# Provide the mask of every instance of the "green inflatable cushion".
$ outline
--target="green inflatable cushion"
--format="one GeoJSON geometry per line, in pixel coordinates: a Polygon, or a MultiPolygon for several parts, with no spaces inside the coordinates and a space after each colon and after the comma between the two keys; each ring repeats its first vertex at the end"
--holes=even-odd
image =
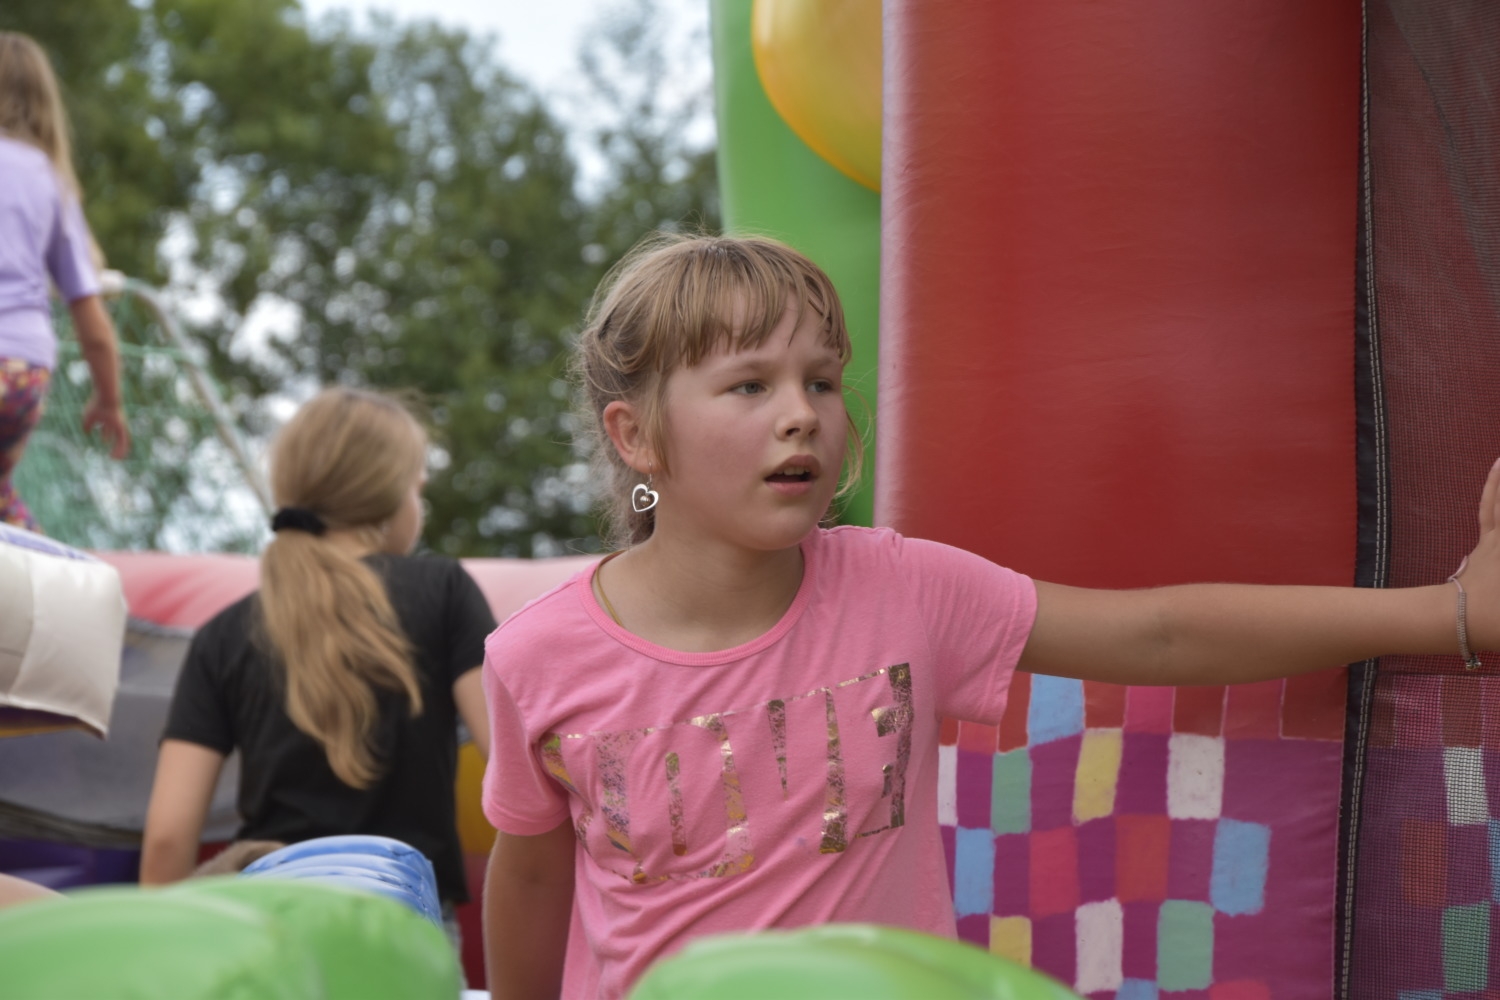
{"type": "Polygon", "coordinates": [[[322,976],[311,949],[263,912],[231,900],[161,891],[110,888],[78,891],[57,899],[19,905],[0,911],[0,991],[5,997],[80,1000],[141,1000],[170,997],[174,1000],[310,1000],[322,996],[322,976]]]}
{"type": "Polygon", "coordinates": [[[464,985],[456,952],[442,930],[409,907],[379,895],[309,879],[224,877],[189,880],[168,891],[187,897],[223,900],[250,907],[267,916],[314,953],[330,1000],[455,1000],[464,985]]]}
{"type": "Polygon", "coordinates": [[[403,904],[368,892],[307,880],[225,877],[189,880],[166,889],[108,888],[81,890],[55,899],[19,905],[0,911],[0,997],[33,1000],[360,1000],[453,1000],[461,994],[462,978],[457,956],[443,931],[403,904]]]}
{"type": "Polygon", "coordinates": [[[629,994],[629,1000],[691,1000],[702,997],[730,1000],[910,1000],[1077,1000],[1077,995],[1046,976],[965,943],[918,932],[866,924],[836,924],[794,931],[771,931],[703,938],[650,968],[629,994]]]}

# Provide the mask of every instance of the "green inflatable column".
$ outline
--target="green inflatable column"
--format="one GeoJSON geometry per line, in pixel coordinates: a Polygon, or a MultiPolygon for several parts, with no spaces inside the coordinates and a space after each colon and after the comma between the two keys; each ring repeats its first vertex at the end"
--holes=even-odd
{"type": "Polygon", "coordinates": [[[879,320],[878,309],[880,258],[880,195],[850,179],[807,146],[774,110],[757,74],[751,49],[751,0],[711,0],[718,135],[718,165],[726,231],[741,235],[765,235],[779,239],[807,255],[828,273],[842,300],[855,354],[846,371],[850,408],[867,441],[865,474],[858,491],[847,500],[841,521],[869,526],[873,515],[874,424],[879,320]]]}

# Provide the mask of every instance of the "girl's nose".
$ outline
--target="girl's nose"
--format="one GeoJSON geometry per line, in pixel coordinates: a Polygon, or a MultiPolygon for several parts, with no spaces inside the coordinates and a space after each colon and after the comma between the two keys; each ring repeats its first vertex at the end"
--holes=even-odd
{"type": "Polygon", "coordinates": [[[793,393],[785,411],[780,417],[778,429],[779,437],[788,440],[798,437],[811,437],[819,428],[819,419],[816,409],[812,405],[805,390],[800,390],[793,393]]]}

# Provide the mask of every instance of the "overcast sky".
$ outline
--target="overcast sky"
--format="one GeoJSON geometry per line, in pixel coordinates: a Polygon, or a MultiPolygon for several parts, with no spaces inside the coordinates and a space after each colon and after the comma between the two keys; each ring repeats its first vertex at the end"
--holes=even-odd
{"type": "MultiPolygon", "coordinates": [[[[577,64],[577,54],[582,34],[612,8],[618,7],[623,0],[303,0],[303,7],[314,17],[335,9],[351,10],[358,18],[371,9],[387,11],[400,19],[434,19],[449,25],[464,27],[477,34],[488,33],[496,36],[501,63],[547,93],[565,93],[577,64]]],[[[665,15],[673,19],[674,32],[686,36],[695,30],[707,30],[708,0],[658,0],[665,15]]]]}

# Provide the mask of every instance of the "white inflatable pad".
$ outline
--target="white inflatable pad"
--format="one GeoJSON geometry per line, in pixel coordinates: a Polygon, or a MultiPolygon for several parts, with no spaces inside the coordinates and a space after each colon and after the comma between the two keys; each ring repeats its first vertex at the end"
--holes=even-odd
{"type": "Polygon", "coordinates": [[[114,567],[83,552],[13,526],[0,524],[0,736],[26,735],[69,727],[82,727],[101,737],[107,735],[120,669],[126,610],[119,573],[114,567]]]}

